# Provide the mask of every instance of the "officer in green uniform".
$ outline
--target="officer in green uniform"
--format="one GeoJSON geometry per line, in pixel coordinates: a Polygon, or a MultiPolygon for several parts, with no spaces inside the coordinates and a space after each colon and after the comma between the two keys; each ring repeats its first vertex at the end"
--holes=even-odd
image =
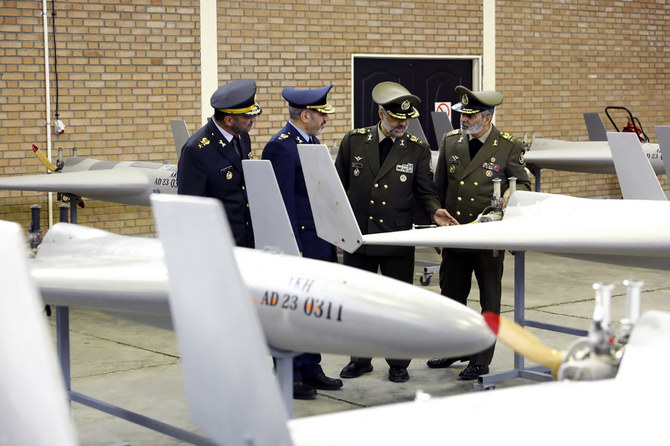
{"type": "MultiPolygon", "coordinates": [[[[418,117],[418,112],[412,104],[419,104],[421,100],[396,82],[382,82],[373,88],[372,97],[378,108],[380,122],[374,126],[352,130],[345,135],[340,144],[335,165],[362,233],[368,234],[411,229],[414,220],[416,203],[439,225],[449,224],[449,216],[445,209],[440,209],[439,199],[433,178],[430,148],[425,142],[406,132],[410,118],[418,117]]],[[[383,275],[412,283],[414,267],[414,247],[370,246],[365,245],[352,254],[344,252],[343,264],[374,272],[380,270],[383,275]]],[[[351,358],[351,362],[341,370],[340,376],[344,378],[355,378],[372,370],[371,358],[351,358]]],[[[389,366],[389,380],[402,383],[410,378],[407,369],[410,359],[386,359],[389,366]]]]}
{"type": "MultiPolygon", "coordinates": [[[[523,157],[524,151],[522,142],[511,135],[501,131],[491,123],[495,107],[503,102],[503,95],[494,91],[473,92],[462,86],[457,86],[456,91],[461,97],[461,102],[453,106],[453,110],[460,113],[461,128],[445,134],[440,145],[438,163],[436,167],[435,178],[441,203],[459,224],[472,223],[484,209],[491,205],[494,191],[493,179],[501,179],[502,203],[504,207],[509,196],[509,177],[517,177],[517,188],[527,190],[531,188],[523,157]]],[[[471,288],[472,273],[474,272],[479,287],[482,312],[487,311],[500,314],[501,282],[503,270],[504,251],[469,250],[443,248],[440,272],[441,294],[465,304],[471,288]]],[[[430,368],[445,368],[457,361],[469,360],[469,364],[460,374],[461,379],[471,380],[488,373],[495,346],[468,358],[434,358],[427,361],[430,368]]]]}

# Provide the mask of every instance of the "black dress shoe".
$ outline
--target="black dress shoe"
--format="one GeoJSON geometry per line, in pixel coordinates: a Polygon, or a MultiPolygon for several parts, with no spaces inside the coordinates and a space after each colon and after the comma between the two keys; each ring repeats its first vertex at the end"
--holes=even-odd
{"type": "Polygon", "coordinates": [[[460,372],[459,377],[463,380],[473,380],[478,378],[479,376],[489,374],[489,366],[485,365],[468,364],[468,366],[464,370],[460,372]]]}
{"type": "Polygon", "coordinates": [[[371,372],[373,370],[373,366],[369,363],[365,364],[361,364],[357,362],[352,361],[340,371],[340,378],[355,378],[360,376],[365,373],[371,372]]]}
{"type": "Polygon", "coordinates": [[[328,377],[322,372],[314,376],[306,378],[303,377],[302,382],[316,389],[325,390],[335,390],[339,389],[343,386],[343,382],[339,379],[332,378],[328,377]]]}
{"type": "Polygon", "coordinates": [[[300,381],[295,381],[293,384],[293,398],[301,400],[312,400],[316,398],[317,392],[315,388],[304,383],[300,381]]]}
{"type": "Polygon", "coordinates": [[[432,358],[427,361],[427,366],[430,368],[446,368],[459,361],[466,361],[462,358],[432,358]]]}
{"type": "Polygon", "coordinates": [[[389,370],[389,381],[396,382],[405,382],[409,380],[409,374],[406,368],[392,367],[389,370]]]}

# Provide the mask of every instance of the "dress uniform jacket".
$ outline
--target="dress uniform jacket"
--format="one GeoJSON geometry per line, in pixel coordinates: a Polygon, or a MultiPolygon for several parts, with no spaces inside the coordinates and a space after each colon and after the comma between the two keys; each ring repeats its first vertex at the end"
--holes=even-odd
{"type": "Polygon", "coordinates": [[[239,136],[240,156],[217,128],[212,119],[188,139],[182,150],[178,166],[178,193],[183,194],[218,198],[223,204],[237,246],[255,248],[249,208],[242,167],[241,158],[251,158],[251,146],[249,134],[245,133],[239,136]]]}
{"type": "MultiPolygon", "coordinates": [[[[362,233],[369,234],[410,229],[415,220],[415,203],[430,216],[441,207],[433,178],[430,148],[424,141],[407,133],[396,139],[384,163],[380,167],[378,125],[365,128],[355,129],[346,134],[341,142],[335,165],[342,183],[345,189],[362,233]]],[[[356,253],[378,256],[392,256],[412,253],[413,247],[381,246],[362,246],[356,253]]]]}
{"type": "MultiPolygon", "coordinates": [[[[435,177],[441,202],[450,214],[462,224],[472,222],[491,202],[493,194],[493,179],[501,178],[501,193],[508,189],[508,178],[513,176],[517,178],[517,188],[530,190],[530,184],[525,168],[522,142],[492,126],[491,131],[485,142],[472,159],[470,159],[468,137],[458,129],[444,135],[441,143],[435,177]]],[[[443,260],[440,267],[440,286],[442,294],[465,305],[471,288],[472,272],[475,272],[480,293],[480,303],[483,310],[500,314],[501,280],[503,271],[504,251],[495,256],[491,250],[442,249],[443,260]]],[[[495,345],[470,357],[470,364],[486,366],[490,364],[494,353],[495,345]]]]}
{"type": "Polygon", "coordinates": [[[468,137],[458,129],[445,134],[440,145],[438,162],[435,173],[435,180],[442,205],[460,224],[472,222],[491,202],[493,194],[493,179],[501,178],[501,194],[509,187],[508,177],[517,177],[517,189],[530,190],[530,185],[523,158],[524,152],[522,142],[509,134],[501,132],[493,125],[491,132],[483,145],[471,161],[469,152],[468,137]]]}
{"type": "MultiPolygon", "coordinates": [[[[316,233],[316,229],[307,191],[301,164],[296,145],[307,143],[293,125],[287,123],[283,129],[271,138],[263,150],[262,157],[271,161],[299,249],[304,257],[330,261],[337,261],[337,255],[335,246],[319,238],[316,233]]],[[[320,142],[314,138],[317,144],[320,142]]]]}

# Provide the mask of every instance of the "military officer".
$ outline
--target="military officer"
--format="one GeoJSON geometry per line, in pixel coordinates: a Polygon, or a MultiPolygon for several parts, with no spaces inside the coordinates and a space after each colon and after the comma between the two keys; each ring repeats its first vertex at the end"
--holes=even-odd
{"type": "Polygon", "coordinates": [[[226,84],[217,89],[211,97],[210,103],[214,110],[214,115],[207,123],[189,138],[182,149],[177,172],[178,194],[185,194],[218,198],[223,204],[237,246],[254,248],[254,240],[241,160],[252,157],[250,138],[248,133],[262,110],[255,100],[256,86],[254,80],[238,80],[226,84]]]}
{"type": "MultiPolygon", "coordinates": [[[[289,121],[279,132],[272,137],[263,150],[262,157],[271,161],[299,249],[304,257],[333,262],[337,262],[337,254],[335,246],[321,239],[317,235],[301,164],[297,149],[297,144],[319,144],[318,135],[322,134],[330,115],[336,110],[327,102],[327,95],[333,85],[329,85],[321,88],[310,90],[303,90],[292,88],[285,88],[281,94],[288,104],[289,121]]],[[[343,384],[340,379],[334,379],[325,375],[320,364],[322,356],[318,353],[304,353],[293,357],[293,396],[297,399],[314,399],[317,394],[316,389],[333,390],[341,388],[343,384]]]]}
{"type": "MultiPolygon", "coordinates": [[[[394,82],[381,82],[372,90],[372,98],[377,105],[380,122],[370,127],[356,129],[349,132],[343,137],[335,163],[340,179],[347,193],[362,234],[367,234],[410,229],[413,223],[416,203],[439,225],[450,224],[450,218],[446,210],[440,208],[439,198],[433,179],[430,148],[424,141],[406,132],[410,118],[416,118],[419,113],[413,104],[419,104],[421,100],[401,85],[394,82]]],[[[344,264],[374,272],[380,270],[383,275],[412,283],[414,267],[414,247],[386,247],[365,245],[352,254],[344,253],[344,264]]],[[[355,378],[372,370],[371,358],[352,358],[339,375],[344,378],[355,378]]],[[[410,359],[386,359],[389,366],[389,381],[404,382],[410,378],[407,369],[410,359]]]]}
{"type": "Polygon", "coordinates": [[[281,92],[288,105],[289,121],[266,145],[262,154],[262,159],[269,159],[272,163],[300,252],[306,257],[330,261],[337,261],[336,247],[316,236],[316,231],[296,144],[320,144],[318,136],[322,134],[330,116],[335,110],[327,101],[327,95],[333,85],[329,85],[321,88],[310,90],[301,90],[293,88],[286,88],[281,92]]]}
{"type": "MultiPolygon", "coordinates": [[[[530,190],[530,184],[523,157],[524,152],[522,142],[511,135],[499,130],[492,122],[495,107],[503,102],[503,95],[494,91],[474,92],[462,86],[457,86],[456,91],[461,97],[461,102],[453,106],[453,110],[460,113],[460,128],[446,134],[441,141],[435,175],[440,201],[451,215],[461,224],[473,222],[486,207],[491,206],[494,189],[493,179],[500,178],[504,206],[509,196],[509,177],[517,177],[517,188],[530,190]]],[[[472,273],[474,272],[479,288],[482,311],[500,313],[501,287],[504,251],[469,250],[444,248],[442,252],[440,275],[441,294],[465,304],[471,288],[472,273]]],[[[484,351],[467,358],[434,358],[427,361],[430,368],[445,368],[457,361],[469,360],[469,364],[459,375],[461,379],[470,380],[488,373],[495,345],[484,351]]]]}

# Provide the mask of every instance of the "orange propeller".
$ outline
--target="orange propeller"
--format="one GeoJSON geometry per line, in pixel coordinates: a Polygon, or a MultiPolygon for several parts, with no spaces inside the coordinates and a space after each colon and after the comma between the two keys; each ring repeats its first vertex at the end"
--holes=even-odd
{"type": "Polygon", "coordinates": [[[565,353],[550,348],[543,344],[539,339],[517,323],[501,317],[494,313],[486,312],[482,315],[493,332],[497,335],[498,339],[518,353],[529,359],[547,367],[551,370],[553,376],[556,377],[558,370],[564,359],[565,353]]]}

